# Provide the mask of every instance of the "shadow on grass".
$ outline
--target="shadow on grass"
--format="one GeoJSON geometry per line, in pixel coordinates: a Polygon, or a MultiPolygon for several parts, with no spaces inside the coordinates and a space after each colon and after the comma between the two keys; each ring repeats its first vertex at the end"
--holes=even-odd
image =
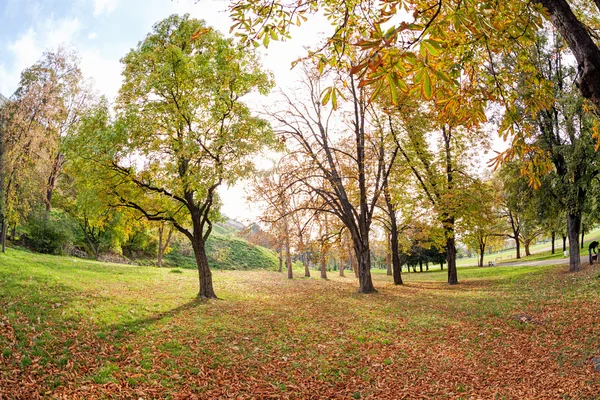
{"type": "Polygon", "coordinates": [[[183,312],[189,311],[198,307],[204,304],[209,304],[210,301],[194,298],[193,300],[167,311],[159,312],[149,316],[125,322],[113,324],[106,327],[105,332],[115,338],[121,337],[127,334],[134,334],[141,330],[146,328],[162,320],[174,317],[183,312]]]}

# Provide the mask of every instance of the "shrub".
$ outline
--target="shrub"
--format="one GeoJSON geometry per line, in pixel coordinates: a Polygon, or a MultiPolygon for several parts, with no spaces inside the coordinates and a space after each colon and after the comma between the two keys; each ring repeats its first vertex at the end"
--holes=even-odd
{"type": "Polygon", "coordinates": [[[69,223],[59,216],[54,215],[46,216],[41,212],[30,217],[27,226],[27,244],[34,250],[41,253],[52,254],[64,254],[66,250],[72,245],[73,239],[73,233],[69,223]]]}

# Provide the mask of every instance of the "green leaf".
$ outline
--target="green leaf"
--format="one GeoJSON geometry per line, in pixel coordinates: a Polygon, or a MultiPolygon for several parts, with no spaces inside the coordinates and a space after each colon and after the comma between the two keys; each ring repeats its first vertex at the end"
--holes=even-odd
{"type": "Polygon", "coordinates": [[[321,102],[323,106],[327,105],[331,97],[332,93],[332,89],[331,87],[327,87],[321,94],[322,98],[321,102]]]}
{"type": "Polygon", "coordinates": [[[430,39],[427,39],[420,42],[420,50],[422,55],[425,56],[424,51],[425,50],[430,54],[435,57],[439,56],[441,53],[441,46],[437,42],[430,39]]]}
{"type": "Polygon", "coordinates": [[[423,68],[422,81],[422,93],[425,98],[425,99],[430,100],[433,96],[433,92],[431,80],[428,72],[424,69],[423,68]]]}

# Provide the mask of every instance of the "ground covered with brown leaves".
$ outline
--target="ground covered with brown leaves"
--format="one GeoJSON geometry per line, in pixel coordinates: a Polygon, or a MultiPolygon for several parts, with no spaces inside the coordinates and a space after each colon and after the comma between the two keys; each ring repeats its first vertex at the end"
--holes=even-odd
{"type": "Polygon", "coordinates": [[[595,372],[591,359],[600,355],[600,268],[587,266],[581,273],[569,274],[566,266],[469,268],[459,269],[460,286],[446,286],[444,272],[405,274],[406,286],[394,286],[385,274],[375,273],[376,295],[359,295],[355,277],[340,278],[331,271],[329,280],[300,278],[290,281],[277,272],[259,271],[214,272],[215,288],[221,300],[196,302],[197,275],[190,271],[111,265],[10,250],[0,261],[0,399],[25,399],[166,398],[181,399],[256,398],[489,399],[600,399],[600,372],[595,372]]]}

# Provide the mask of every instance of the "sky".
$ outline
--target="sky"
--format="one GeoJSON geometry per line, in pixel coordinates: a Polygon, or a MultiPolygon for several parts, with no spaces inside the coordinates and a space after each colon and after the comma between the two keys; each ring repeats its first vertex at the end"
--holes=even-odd
{"type": "MultiPolygon", "coordinates": [[[[228,0],[0,0],[0,93],[8,97],[15,91],[18,85],[21,71],[35,63],[45,50],[55,50],[59,46],[64,45],[77,49],[81,59],[81,67],[85,76],[92,79],[98,92],[114,101],[122,81],[120,59],[150,32],[154,24],[172,14],[188,13],[193,17],[204,19],[209,25],[227,35],[231,22],[226,11],[228,0]]],[[[305,46],[314,46],[322,35],[323,21],[316,18],[294,33],[292,40],[285,43],[272,43],[267,50],[262,50],[263,65],[274,73],[277,84],[284,87],[297,81],[297,70],[290,71],[291,62],[306,54],[305,46]]],[[[258,210],[250,208],[246,203],[243,184],[221,191],[224,214],[247,223],[256,218],[258,210]]]]}

